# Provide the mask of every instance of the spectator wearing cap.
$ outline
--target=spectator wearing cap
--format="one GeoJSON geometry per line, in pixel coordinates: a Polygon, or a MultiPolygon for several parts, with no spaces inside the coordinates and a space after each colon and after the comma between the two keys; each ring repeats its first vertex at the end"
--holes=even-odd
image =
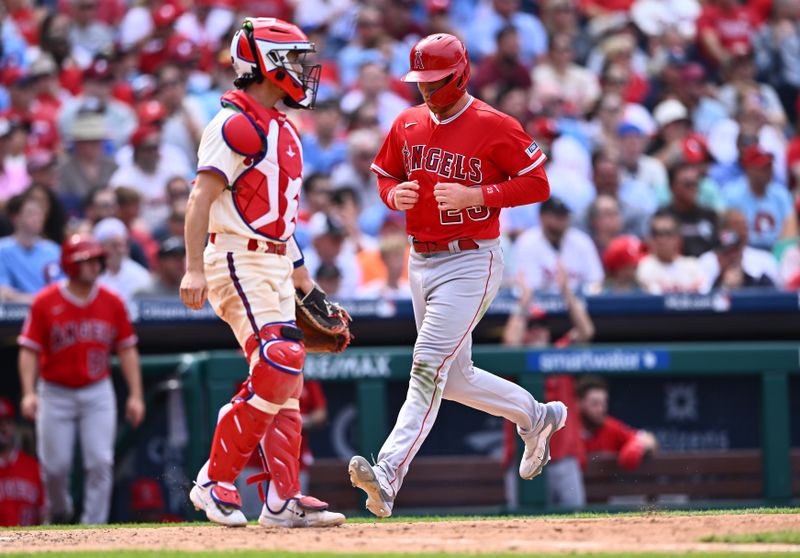
{"type": "Polygon", "coordinates": [[[137,125],[136,114],[131,107],[113,97],[113,86],[115,80],[110,60],[104,57],[97,57],[83,72],[83,90],[82,94],[66,102],[59,117],[58,125],[63,137],[69,138],[75,122],[79,115],[85,112],[95,112],[101,114],[105,121],[106,131],[108,138],[116,148],[126,144],[137,125]]]}
{"type": "Polygon", "coordinates": [[[617,199],[608,195],[602,194],[597,196],[589,206],[587,212],[587,221],[588,231],[596,247],[598,254],[603,254],[611,241],[623,233],[623,222],[621,210],[617,199]]]}
{"type": "Polygon", "coordinates": [[[0,118],[0,204],[4,203],[13,196],[23,191],[30,181],[24,158],[13,154],[15,140],[14,139],[16,125],[5,118],[0,118]]]}
{"type": "MultiPolygon", "coordinates": [[[[648,214],[641,206],[635,205],[637,193],[642,191],[645,187],[637,182],[622,183],[620,165],[605,152],[599,151],[592,156],[592,179],[596,195],[606,195],[615,199],[619,205],[623,222],[623,232],[641,237],[645,235],[647,230],[648,214]]],[[[588,230],[587,214],[583,214],[579,220],[582,229],[588,230]]]]}
{"type": "Polygon", "coordinates": [[[665,209],[661,209],[654,214],[650,222],[650,233],[648,239],[648,254],[640,262],[637,269],[637,280],[645,291],[651,294],[684,293],[707,292],[709,285],[697,258],[681,255],[681,239],[678,227],[678,221],[672,213],[665,209]]]}
{"type": "MultiPolygon", "coordinates": [[[[693,132],[684,138],[681,151],[674,154],[673,163],[667,168],[674,169],[689,166],[695,168],[700,176],[700,183],[697,201],[698,205],[720,212],[724,209],[724,202],[719,185],[711,173],[712,166],[710,156],[705,138],[693,132]]],[[[669,186],[657,191],[658,205],[662,207],[672,204],[672,192],[669,186]]]]}
{"type": "Polygon", "coordinates": [[[471,56],[479,59],[495,54],[497,45],[496,40],[498,31],[504,27],[509,25],[513,26],[524,40],[520,41],[520,61],[527,66],[532,66],[537,59],[546,53],[548,39],[546,30],[539,19],[531,13],[522,12],[520,0],[493,0],[489,2],[483,2],[478,5],[467,32],[462,35],[466,38],[466,46],[471,56]]]}
{"type": "Polygon", "coordinates": [[[603,287],[603,291],[607,293],[627,293],[640,291],[641,288],[637,280],[637,271],[639,263],[646,253],[646,247],[637,237],[630,235],[620,235],[609,242],[602,255],[602,260],[605,272],[605,279],[603,287]]]}
{"type": "Polygon", "coordinates": [[[684,140],[691,132],[691,123],[687,107],[676,99],[667,99],[656,106],[653,111],[653,117],[656,123],[658,130],[651,149],[651,155],[662,162],[666,166],[671,166],[677,153],[681,152],[684,140]]]}
{"type": "Polygon", "coordinates": [[[38,462],[34,457],[20,449],[15,410],[10,400],[0,397],[0,526],[4,527],[37,525],[42,523],[45,515],[45,493],[38,462]]]}
{"type": "Polygon", "coordinates": [[[518,88],[529,89],[533,83],[530,75],[530,67],[523,64],[520,60],[520,42],[518,33],[515,27],[508,25],[499,30],[496,37],[497,47],[495,53],[485,58],[479,63],[471,80],[470,87],[482,99],[492,102],[496,99],[499,91],[512,88],[518,88]]]}
{"type": "Polygon", "coordinates": [[[347,161],[337,166],[331,176],[334,190],[347,186],[354,187],[359,195],[362,207],[366,209],[378,204],[380,200],[378,195],[376,174],[369,170],[381,144],[381,138],[378,132],[368,129],[361,129],[350,133],[347,139],[347,161]]]}
{"type": "Polygon", "coordinates": [[[185,271],[185,245],[182,237],[171,237],[161,242],[158,251],[158,263],[149,287],[137,293],[137,297],[173,297],[177,299],[180,293],[180,283],[185,271]]]}
{"type": "Polygon", "coordinates": [[[72,19],[69,37],[72,48],[72,56],[81,67],[88,67],[98,54],[109,52],[113,47],[114,36],[111,27],[97,19],[97,11],[99,0],[71,0],[70,4],[72,19]]]}
{"type": "Polygon", "coordinates": [[[643,131],[636,124],[624,122],[618,128],[620,151],[619,161],[621,170],[621,177],[623,184],[636,183],[643,185],[647,189],[638,189],[635,196],[643,196],[645,199],[639,199],[639,205],[649,212],[655,211],[657,204],[657,193],[661,190],[668,187],[668,180],[666,168],[662,162],[655,158],[645,154],[648,141],[643,131]]]}
{"type": "Polygon", "coordinates": [[[315,106],[314,115],[315,128],[303,134],[301,140],[303,149],[304,169],[304,175],[316,174],[329,175],[336,166],[344,162],[347,156],[347,143],[345,137],[339,105],[334,98],[319,103],[315,106]]]}
{"type": "Polygon", "coordinates": [[[732,60],[737,49],[750,47],[756,28],[756,20],[750,8],[741,4],[736,0],[714,0],[705,4],[697,22],[698,45],[702,54],[707,62],[715,68],[722,68],[732,60]]]}
{"type": "Polygon", "coordinates": [[[602,265],[593,242],[587,234],[573,227],[570,222],[570,210],[566,204],[557,197],[553,197],[540,204],[540,226],[524,233],[517,240],[513,253],[514,262],[519,273],[521,273],[527,286],[537,292],[558,292],[557,274],[558,266],[562,264],[568,275],[571,288],[591,291],[599,287],[603,279],[602,265]]]}
{"type": "Polygon", "coordinates": [[[0,240],[0,300],[30,304],[37,292],[60,276],[59,260],[61,251],[57,244],[42,237],[45,218],[45,212],[38,199],[18,195],[10,200],[6,208],[13,227],[13,235],[0,240]]]}
{"type": "Polygon", "coordinates": [[[92,236],[104,247],[106,254],[106,266],[98,281],[101,285],[106,286],[119,295],[128,306],[136,294],[149,288],[152,280],[147,269],[133,261],[129,254],[129,234],[123,222],[113,216],[102,220],[95,225],[92,231],[92,236]]]}
{"type": "MultiPolygon", "coordinates": [[[[719,164],[732,166],[741,155],[741,149],[746,145],[756,143],[773,155],[773,168],[775,180],[783,184],[787,184],[786,153],[787,141],[783,130],[769,123],[764,105],[759,95],[755,91],[750,91],[738,96],[736,118],[727,118],[717,123],[712,129],[708,137],[709,149],[713,157],[719,164]],[[742,143],[737,142],[740,137],[746,138],[746,142],[742,143]]],[[[723,190],[727,187],[720,182],[723,190]]]]}
{"type": "Polygon", "coordinates": [[[709,283],[713,285],[720,277],[723,264],[735,264],[748,276],[760,281],[762,276],[767,277],[771,285],[780,286],[783,282],[776,259],[771,252],[748,245],[749,230],[747,220],[743,213],[733,208],[723,213],[720,222],[720,242],[715,246],[716,250],[711,250],[700,256],[699,261],[708,279],[709,283]]]}
{"type": "Polygon", "coordinates": [[[344,250],[347,232],[341,222],[334,215],[318,213],[310,221],[308,225],[308,231],[311,238],[311,247],[304,252],[305,264],[311,275],[315,276],[318,269],[324,265],[338,268],[341,274],[341,287],[338,294],[343,298],[353,298],[361,281],[360,269],[352,250],[344,250]]]}
{"type": "Polygon", "coordinates": [[[385,133],[389,131],[396,117],[404,110],[409,107],[409,103],[404,99],[389,89],[389,78],[388,69],[385,63],[377,62],[366,62],[359,67],[358,78],[354,88],[344,95],[341,101],[341,108],[344,113],[351,114],[360,106],[366,103],[372,103],[377,107],[380,130],[385,133]]]}
{"type": "Polygon", "coordinates": [[[144,224],[151,230],[161,224],[170,211],[166,201],[166,183],[175,176],[186,176],[189,172],[183,161],[165,158],[162,154],[162,135],[157,127],[140,127],[133,135],[131,139],[131,145],[133,149],[133,156],[131,161],[121,165],[108,182],[111,187],[126,186],[133,185],[142,194],[145,208],[142,214],[144,224]]]}
{"type": "Polygon", "coordinates": [[[740,210],[747,218],[749,233],[749,245],[770,251],[778,240],[797,236],[797,220],[792,198],[787,189],[773,179],[773,155],[757,145],[751,145],[743,149],[741,156],[741,164],[745,173],[745,177],[730,185],[723,193],[727,208],[740,210]]]}
{"type": "Polygon", "coordinates": [[[579,115],[586,115],[595,105],[600,96],[601,91],[597,77],[589,70],[575,63],[575,53],[570,35],[563,33],[553,36],[546,59],[534,67],[531,76],[534,84],[533,95],[534,102],[538,97],[540,91],[545,88],[557,88],[565,103],[573,107],[573,113],[579,115]]]}
{"type": "Polygon", "coordinates": [[[795,105],[795,99],[800,88],[800,4],[793,0],[775,0],[772,4],[772,12],[767,23],[759,28],[754,39],[755,61],[759,74],[775,88],[788,114],[789,121],[794,122],[800,114],[795,105]]]}
{"type": "Polygon", "coordinates": [[[679,69],[679,80],[673,93],[676,98],[685,106],[691,115],[694,131],[706,137],[715,124],[725,119],[727,115],[726,107],[719,101],[713,82],[709,79],[703,66],[695,62],[689,62],[682,65],[679,69]]]}
{"type": "Polygon", "coordinates": [[[716,258],[714,267],[715,275],[710,275],[709,279],[714,290],[736,290],[751,287],[758,287],[775,288],[774,284],[767,274],[756,276],[752,275],[744,269],[743,260],[743,251],[744,245],[735,231],[728,229],[723,229],[720,234],[719,241],[713,252],[716,258]]]}
{"type": "Polygon", "coordinates": [[[70,148],[66,155],[58,165],[58,191],[66,206],[76,212],[79,208],[79,201],[84,199],[90,191],[106,187],[118,167],[114,160],[104,152],[104,142],[108,136],[105,119],[100,114],[88,112],[79,114],[74,120],[69,134],[70,148]]]}
{"type": "Polygon", "coordinates": [[[708,208],[700,206],[699,201],[700,173],[698,167],[688,166],[679,166],[670,170],[670,187],[672,195],[672,201],[667,209],[676,217],[682,242],[682,251],[683,255],[698,257],[714,247],[717,242],[717,213],[708,208]]]}
{"type": "Polygon", "coordinates": [[[748,46],[735,50],[730,61],[725,67],[725,81],[718,91],[717,96],[724,106],[729,116],[734,117],[737,112],[739,99],[744,95],[752,94],[758,96],[768,123],[781,128],[787,124],[787,118],[780,99],[776,91],[770,84],[756,82],[757,72],[754,57],[754,53],[748,46]]]}

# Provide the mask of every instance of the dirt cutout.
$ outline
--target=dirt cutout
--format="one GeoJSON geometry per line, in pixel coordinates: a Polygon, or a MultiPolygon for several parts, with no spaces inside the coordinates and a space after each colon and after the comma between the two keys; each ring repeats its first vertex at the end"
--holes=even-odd
{"type": "Polygon", "coordinates": [[[108,551],[123,549],[150,550],[168,549],[189,551],[251,549],[301,552],[374,553],[449,552],[460,554],[476,554],[492,552],[533,553],[579,553],[619,551],[654,552],[718,551],[727,552],[800,552],[800,545],[757,544],[739,545],[697,542],[704,536],[800,529],[800,515],[758,515],[666,516],[654,515],[589,519],[528,519],[409,523],[400,522],[347,524],[333,529],[266,529],[256,526],[236,530],[235,536],[220,536],[219,526],[56,530],[24,531],[0,531],[0,553],[91,550],[108,551]]]}

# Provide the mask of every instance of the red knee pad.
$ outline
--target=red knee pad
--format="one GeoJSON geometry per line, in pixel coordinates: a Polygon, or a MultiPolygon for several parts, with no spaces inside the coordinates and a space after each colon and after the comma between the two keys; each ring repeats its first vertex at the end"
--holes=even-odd
{"type": "Polygon", "coordinates": [[[290,324],[282,323],[270,323],[261,328],[258,338],[254,335],[248,339],[245,349],[249,355],[255,350],[259,350],[259,361],[252,369],[250,381],[253,393],[262,399],[274,404],[281,405],[302,388],[302,371],[305,358],[305,350],[302,340],[302,331],[290,324]]]}
{"type": "Polygon", "coordinates": [[[233,406],[218,422],[212,443],[208,473],[211,481],[233,483],[244,467],[275,416],[259,410],[244,401],[236,401],[233,406]]]}
{"type": "Polygon", "coordinates": [[[300,492],[299,471],[299,464],[302,436],[302,418],[298,409],[282,409],[275,417],[273,421],[269,426],[263,440],[262,445],[266,459],[269,478],[275,484],[278,495],[285,500],[295,497],[300,492]]]}

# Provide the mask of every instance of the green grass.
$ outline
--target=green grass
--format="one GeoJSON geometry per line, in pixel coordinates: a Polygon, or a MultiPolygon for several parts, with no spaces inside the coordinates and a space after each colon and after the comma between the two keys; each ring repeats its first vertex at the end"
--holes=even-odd
{"type": "MultiPolygon", "coordinates": [[[[113,551],[114,558],[139,558],[148,557],[171,558],[211,558],[220,556],[236,558],[341,558],[346,555],[333,553],[289,553],[282,551],[253,551],[203,552],[158,551],[113,551]]],[[[731,553],[710,553],[700,552],[688,554],[650,553],[612,553],[580,554],[581,557],[594,558],[676,558],[676,556],[693,556],[699,558],[730,558],[731,553]]],[[[49,558],[53,557],[78,558],[107,558],[110,552],[83,552],[77,551],[40,554],[23,553],[3,554],[3,558],[49,558]]],[[[349,555],[359,558],[462,558],[465,554],[435,553],[423,554],[419,553],[409,554],[354,554],[349,555]]],[[[475,555],[481,558],[565,558],[566,554],[546,554],[534,553],[526,554],[494,553],[475,555]]],[[[769,558],[797,558],[800,553],[770,553],[769,558]]],[[[762,558],[764,553],[737,553],[736,558],[762,558]]]]}
{"type": "Polygon", "coordinates": [[[740,543],[744,544],[761,543],[784,544],[796,544],[800,545],[800,530],[785,530],[781,531],[745,534],[713,535],[703,538],[701,542],[727,543],[740,543]]]}
{"type": "MultiPolygon", "coordinates": [[[[537,515],[499,515],[495,516],[445,515],[436,515],[430,516],[420,515],[391,517],[387,519],[378,519],[374,517],[348,517],[347,524],[365,524],[395,522],[432,522],[455,521],[486,521],[528,519],[599,519],[615,517],[635,517],[645,515],[649,517],[658,516],[670,517],[683,516],[700,516],[758,514],[762,515],[773,514],[800,514],[800,507],[760,507],[752,508],[717,509],[701,510],[645,510],[634,512],[589,512],[537,515]]],[[[61,530],[107,528],[113,529],[126,528],[153,528],[197,526],[210,526],[209,522],[205,521],[180,523],[127,523],[103,525],[47,525],[21,528],[17,527],[0,528],[0,532],[11,530],[61,530]]],[[[255,525],[256,521],[250,522],[255,525]]]]}

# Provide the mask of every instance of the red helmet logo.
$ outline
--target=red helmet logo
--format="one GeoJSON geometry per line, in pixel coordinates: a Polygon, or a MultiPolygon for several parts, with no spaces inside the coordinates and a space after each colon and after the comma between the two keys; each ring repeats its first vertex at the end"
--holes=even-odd
{"type": "Polygon", "coordinates": [[[467,50],[462,41],[452,35],[444,33],[439,33],[422,38],[413,48],[410,54],[410,70],[402,79],[407,82],[421,82],[428,83],[446,79],[448,80],[428,98],[427,103],[432,108],[446,108],[452,105],[462,97],[466,91],[470,73],[470,68],[467,50]]]}

